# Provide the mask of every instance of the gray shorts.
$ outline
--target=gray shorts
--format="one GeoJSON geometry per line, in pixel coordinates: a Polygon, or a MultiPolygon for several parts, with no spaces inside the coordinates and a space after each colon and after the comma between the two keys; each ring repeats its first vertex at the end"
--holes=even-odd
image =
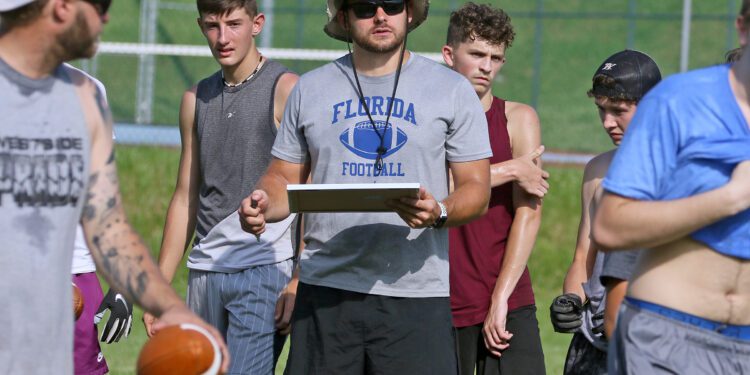
{"type": "Polygon", "coordinates": [[[636,306],[626,299],[622,303],[618,316],[617,325],[613,340],[609,342],[608,370],[610,374],[721,374],[750,374],[750,342],[731,337],[668,317],[636,306]]]}
{"type": "Polygon", "coordinates": [[[187,303],[190,309],[210,324],[217,328],[224,335],[231,357],[231,364],[228,374],[259,374],[264,375],[273,374],[276,362],[284,344],[285,336],[276,334],[274,318],[275,307],[279,294],[289,281],[293,267],[293,260],[289,260],[278,263],[253,267],[237,273],[227,273],[190,270],[188,276],[187,303]]]}

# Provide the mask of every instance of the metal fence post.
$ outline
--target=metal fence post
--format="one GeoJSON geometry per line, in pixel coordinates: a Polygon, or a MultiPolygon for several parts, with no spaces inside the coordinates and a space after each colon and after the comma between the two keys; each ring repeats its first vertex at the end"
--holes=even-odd
{"type": "Polygon", "coordinates": [[[735,0],[728,0],[728,14],[727,31],[726,50],[728,51],[735,48],[735,19],[737,12],[737,5],[735,0]]]}
{"type": "Polygon", "coordinates": [[[690,36],[692,4],[692,0],[683,0],[683,7],[682,30],[681,43],[680,66],[680,71],[685,72],[688,70],[689,60],[690,36]]]}
{"type": "Polygon", "coordinates": [[[531,105],[538,110],[540,91],[540,86],[541,82],[540,78],[541,74],[542,42],[542,35],[543,29],[542,25],[543,21],[543,0],[537,0],[536,5],[536,13],[534,41],[533,71],[532,82],[531,105]]]}
{"type": "Polygon", "coordinates": [[[263,32],[260,35],[260,48],[271,48],[273,45],[273,36],[274,32],[273,28],[274,24],[274,17],[275,13],[274,6],[274,0],[262,0],[262,11],[265,15],[265,23],[263,32]]]}
{"type": "Polygon", "coordinates": [[[627,38],[626,45],[627,49],[634,49],[635,40],[636,24],[636,16],[637,0],[629,0],[628,7],[628,25],[627,38]]]}
{"type": "MultiPolygon", "coordinates": [[[[147,124],[152,122],[152,107],[154,86],[155,60],[154,56],[149,54],[140,54],[139,59],[136,100],[136,123],[141,124],[147,124]]],[[[158,18],[158,0],[141,0],[140,25],[140,32],[139,39],[140,43],[154,44],[156,41],[156,29],[158,18]]]]}

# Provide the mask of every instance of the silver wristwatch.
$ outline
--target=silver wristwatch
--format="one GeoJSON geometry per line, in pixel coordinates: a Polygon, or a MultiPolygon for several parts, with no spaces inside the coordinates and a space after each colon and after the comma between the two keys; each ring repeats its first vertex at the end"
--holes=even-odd
{"type": "Polygon", "coordinates": [[[447,209],[445,205],[440,201],[436,201],[440,208],[441,212],[440,211],[440,215],[430,226],[430,228],[437,229],[443,227],[447,220],[448,216],[447,209]]]}

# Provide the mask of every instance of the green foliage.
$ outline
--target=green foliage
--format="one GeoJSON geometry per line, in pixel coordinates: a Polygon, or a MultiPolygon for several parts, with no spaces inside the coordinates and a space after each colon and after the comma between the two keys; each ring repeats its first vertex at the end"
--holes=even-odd
{"type": "MultiPolygon", "coordinates": [[[[548,306],[553,297],[560,293],[564,276],[572,257],[580,209],[579,197],[582,172],[581,168],[549,167],[551,189],[544,202],[544,214],[539,236],[529,262],[538,309],[537,315],[539,321],[548,373],[558,375],[561,371],[570,336],[554,333],[549,322],[548,306]]],[[[167,148],[139,147],[117,147],[117,160],[124,203],[129,219],[157,258],[166,211],[174,187],[179,159],[179,150],[167,148]]],[[[117,344],[101,344],[112,375],[133,374],[138,354],[146,339],[145,331],[141,320],[142,312],[137,308],[131,336],[117,344]]],[[[184,296],[188,270],[182,265],[176,275],[173,284],[179,294],[184,296]]],[[[276,373],[281,375],[286,356],[284,351],[276,373]]]]}

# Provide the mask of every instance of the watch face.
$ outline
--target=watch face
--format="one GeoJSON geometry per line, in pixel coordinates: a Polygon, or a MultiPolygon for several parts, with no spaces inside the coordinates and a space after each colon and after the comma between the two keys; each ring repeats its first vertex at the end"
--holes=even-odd
{"type": "Polygon", "coordinates": [[[437,201],[438,204],[441,210],[440,216],[439,216],[431,226],[433,228],[440,228],[444,225],[447,220],[447,209],[443,203],[439,201],[437,201]]]}

